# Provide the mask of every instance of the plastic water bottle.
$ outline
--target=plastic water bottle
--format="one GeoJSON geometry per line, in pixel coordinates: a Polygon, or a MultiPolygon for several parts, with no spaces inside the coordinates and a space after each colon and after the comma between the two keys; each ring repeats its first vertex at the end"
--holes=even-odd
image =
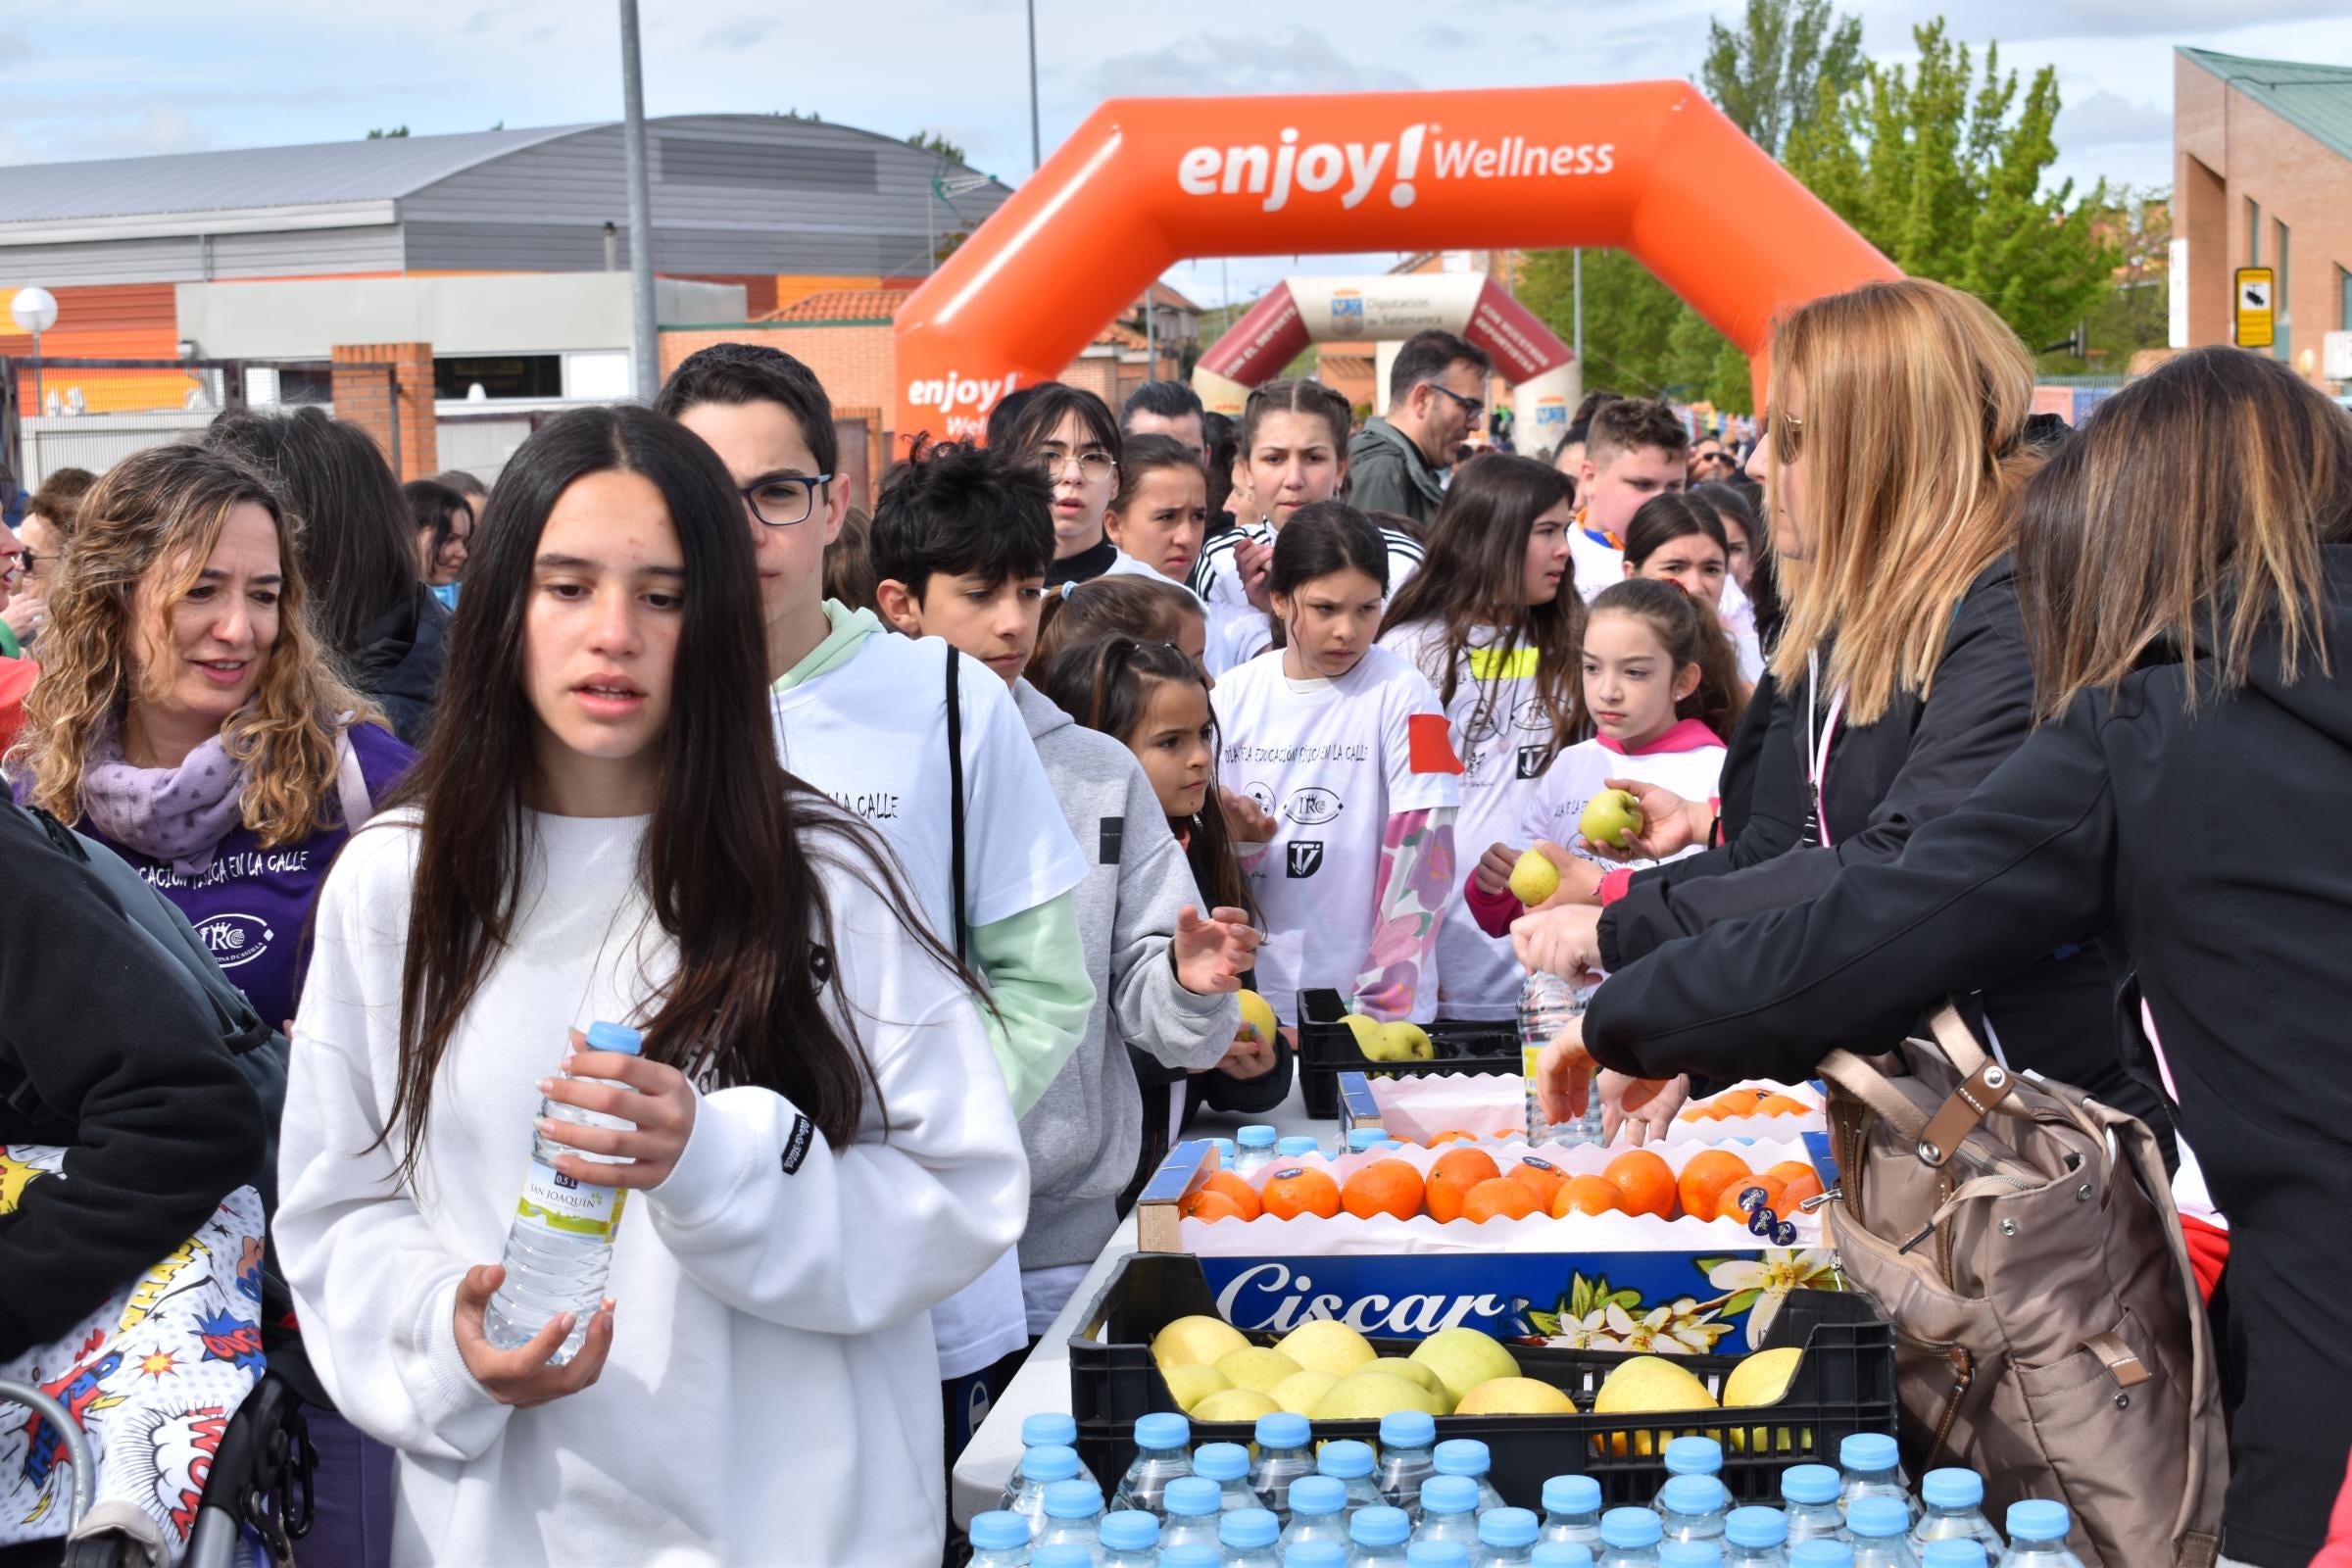
{"type": "Polygon", "coordinates": [[[1277,1157],[1286,1162],[1301,1156],[1312,1156],[1319,1152],[1316,1141],[1312,1136],[1296,1135],[1279,1139],[1277,1146],[1277,1157]]]}
{"type": "MultiPolygon", "coordinates": [[[[1020,1428],[1025,1459],[1028,1450],[1041,1446],[1059,1446],[1074,1449],[1078,1432],[1074,1418],[1067,1413],[1042,1412],[1025,1417],[1020,1428]]],[[[1001,1496],[1000,1508],[1010,1509],[1021,1489],[1023,1476],[1021,1467],[1017,1462],[1001,1496]]],[[[1074,1475],[1100,1488],[1100,1482],[1081,1461],[1074,1475]]]]}
{"type": "Polygon", "coordinates": [[[1536,1148],[1547,1143],[1568,1146],[1599,1142],[1601,1110],[1597,1094],[1589,1097],[1587,1114],[1569,1122],[1553,1125],[1544,1115],[1537,1090],[1539,1060],[1543,1051],[1569,1021],[1583,1015],[1587,1000],[1570,981],[1547,972],[1536,971],[1523,983],[1518,1004],[1528,1143],[1536,1148]]]}
{"type": "Polygon", "coordinates": [[[1162,1494],[1161,1557],[1163,1566],[1171,1562],[1178,1547],[1191,1544],[1204,1545],[1216,1558],[1221,1556],[1218,1529],[1221,1518],[1221,1489],[1218,1482],[1200,1476],[1188,1475],[1169,1481],[1162,1494]]]}
{"type": "Polygon", "coordinates": [[[1921,1490],[1926,1508],[1913,1527],[1910,1538],[1913,1548],[1923,1556],[1927,1544],[1941,1540],[1977,1541],[1990,1553],[2001,1550],[2000,1539],[1983,1512],[1984,1483],[1977,1473],[1963,1468],[1941,1468],[1926,1473],[1921,1490]]]}
{"type": "Polygon", "coordinates": [[[1608,1510],[1601,1517],[1602,1549],[1595,1558],[1595,1568],[1658,1568],[1662,1529],[1660,1515],[1648,1508],[1622,1507],[1608,1510]]]}
{"type": "Polygon", "coordinates": [[[1912,1522],[1905,1499],[1875,1493],[1853,1497],[1847,1508],[1847,1529],[1853,1549],[1855,1568],[1919,1568],[1917,1556],[1911,1551],[1907,1537],[1912,1522]]]}
{"type": "Polygon", "coordinates": [[[1146,1511],[1164,1518],[1161,1497],[1169,1483],[1192,1474],[1189,1422],[1184,1415],[1168,1412],[1154,1412],[1138,1418],[1133,1431],[1138,1454],[1117,1487],[1112,1505],[1114,1509],[1146,1511]]]}
{"type": "Polygon", "coordinates": [[[1261,1504],[1250,1482],[1250,1461],[1248,1449],[1237,1444],[1217,1443],[1200,1446],[1193,1454],[1194,1475],[1217,1482],[1221,1490],[1221,1511],[1229,1513],[1262,1508],[1261,1504]]]}
{"type": "Polygon", "coordinates": [[[1333,1541],[1346,1547],[1349,1539],[1347,1483],[1335,1477],[1318,1474],[1299,1477],[1290,1485],[1290,1514],[1280,1541],[1285,1552],[1294,1544],[1311,1541],[1333,1541]]]}
{"type": "Polygon", "coordinates": [[[1477,1525],[1478,1487],[1475,1481],[1463,1475],[1437,1474],[1424,1482],[1421,1492],[1421,1520],[1415,1534],[1416,1543],[1437,1541],[1458,1543],[1466,1553],[1478,1545],[1477,1525]]]}
{"type": "Polygon", "coordinates": [[[1592,1568],[1593,1559],[1591,1549],[1582,1544],[1551,1540],[1539,1540],[1530,1556],[1531,1568],[1592,1568]]]}
{"type": "Polygon", "coordinates": [[[1356,1128],[1346,1131],[1333,1145],[1333,1152],[1335,1156],[1366,1153],[1385,1140],[1385,1132],[1378,1128],[1356,1128]]]}
{"type": "Polygon", "coordinates": [[[2027,1499],[2012,1504],[2004,1518],[2011,1544],[2000,1560],[2000,1568],[2082,1568],[2082,1563],[2067,1544],[2072,1521],[2064,1504],[2052,1500],[2027,1499]]]}
{"type": "Polygon", "coordinates": [[[1921,1556],[1922,1568],[1987,1568],[1990,1560],[1986,1547],[1979,1541],[1945,1538],[1929,1543],[1921,1556]]]}
{"type": "Polygon", "coordinates": [[[1600,1529],[1601,1494],[1598,1482],[1583,1475],[1552,1476],[1544,1483],[1541,1498],[1544,1512],[1539,1539],[1582,1545],[1590,1552],[1597,1551],[1602,1544],[1600,1529]]]}
{"type": "Polygon", "coordinates": [[[1850,1517],[1851,1506],[1860,1496],[1892,1495],[1902,1501],[1906,1510],[1906,1531],[1919,1515],[1912,1501],[1909,1478],[1902,1469],[1894,1437],[1882,1434],[1854,1434],[1843,1439],[1838,1451],[1842,1476],[1839,1505],[1850,1517]]]}
{"type": "Polygon", "coordinates": [[[1784,1472],[1781,1487],[1793,1568],[1795,1545],[1814,1540],[1846,1541],[1844,1514],[1838,1504],[1842,1481],[1837,1471],[1819,1463],[1793,1466],[1784,1472]]]}
{"type": "Polygon", "coordinates": [[[1404,1568],[1412,1525],[1404,1509],[1383,1504],[1358,1509],[1346,1520],[1350,1548],[1348,1560],[1348,1568],[1404,1568]]]}
{"type": "Polygon", "coordinates": [[[1474,1568],[1523,1568],[1532,1562],[1532,1550],[1538,1541],[1540,1522],[1533,1510],[1504,1506],[1492,1509],[1479,1516],[1480,1552],[1473,1558],[1474,1568]]]}
{"type": "Polygon", "coordinates": [[[1788,1524],[1781,1510],[1761,1505],[1734,1508],[1726,1518],[1724,1568],[1787,1568],[1786,1544],[1788,1524]]]}
{"type": "Polygon", "coordinates": [[[981,1513],[973,1518],[967,1530],[967,1539],[973,1551],[968,1568],[1026,1568],[1030,1558],[1031,1531],[1029,1520],[1018,1514],[1001,1509],[981,1513]]]}
{"type": "Polygon", "coordinates": [[[1712,1475],[1682,1475],[1671,1478],[1661,1493],[1659,1505],[1663,1538],[1668,1541],[1720,1541],[1725,1534],[1731,1499],[1721,1482],[1712,1475]]]}
{"type": "Polygon", "coordinates": [[[1792,1546],[1789,1555],[1789,1568],[1853,1568],[1855,1558],[1852,1545],[1844,1540],[1823,1537],[1802,1542],[1792,1546]]]}
{"type": "Polygon", "coordinates": [[[1345,1489],[1347,1509],[1351,1512],[1361,1508],[1383,1505],[1387,1500],[1375,1477],[1376,1457],[1371,1446],[1354,1440],[1338,1440],[1324,1444],[1317,1457],[1317,1469],[1322,1476],[1340,1481],[1345,1489]]]}
{"type": "Polygon", "coordinates": [[[1259,1504],[1273,1512],[1278,1520],[1287,1523],[1290,1516],[1289,1493],[1296,1478],[1315,1474],[1316,1462],[1310,1442],[1310,1425],[1305,1416],[1290,1412],[1277,1412],[1258,1417],[1253,1432],[1259,1455],[1249,1479],[1259,1504]]]}
{"type": "Polygon", "coordinates": [[[1158,1568],[1222,1568],[1222,1550],[1213,1544],[1195,1541],[1171,1545],[1163,1544],[1158,1561],[1158,1568]]]}
{"type": "Polygon", "coordinates": [[[1339,1542],[1317,1541],[1283,1549],[1280,1560],[1281,1568],[1344,1568],[1348,1557],[1347,1547],[1339,1542]]]}
{"type": "Polygon", "coordinates": [[[1250,1124],[1239,1129],[1237,1135],[1238,1150],[1231,1166],[1237,1174],[1247,1180],[1276,1160],[1277,1130],[1271,1124],[1250,1124]]]}
{"type": "Polygon", "coordinates": [[[1045,1490],[1044,1528],[1033,1550],[1059,1544],[1077,1544],[1088,1552],[1090,1563],[1098,1543],[1104,1510],[1101,1490],[1088,1482],[1072,1479],[1051,1482],[1045,1490]]]}
{"type": "Polygon", "coordinates": [[[1468,1568],[1469,1558],[1468,1547],[1459,1541],[1446,1539],[1435,1541],[1416,1540],[1407,1547],[1406,1560],[1408,1568],[1468,1568]]]}
{"type": "Polygon", "coordinates": [[[1421,1410],[1394,1411],[1382,1417],[1379,1432],[1378,1486],[1388,1503],[1405,1512],[1411,1520],[1418,1522],[1420,1486],[1435,1473],[1434,1454],[1436,1432],[1433,1416],[1421,1410]]]}
{"type": "MultiPolygon", "coordinates": [[[[566,1312],[577,1314],[571,1331],[551,1358],[551,1364],[565,1364],[578,1352],[605,1293],[612,1241],[627,1197],[625,1190],[580,1183],[556,1171],[554,1160],[567,1152],[593,1163],[619,1164],[628,1161],[579,1152],[533,1125],[530,1165],[501,1261],[506,1275],[484,1312],[484,1336],[496,1348],[514,1349],[528,1343],[551,1321],[566,1312]]],[[[588,1111],[550,1098],[542,1100],[539,1116],[562,1124],[633,1131],[635,1124],[618,1117],[588,1111]]],[[[611,1022],[593,1022],[586,1031],[586,1050],[636,1055],[642,1049],[641,1032],[611,1022]]],[[[626,1089],[608,1080],[581,1080],[564,1073],[564,1079],[626,1089]]]]}
{"type": "Polygon", "coordinates": [[[1048,1545],[1041,1544],[1034,1549],[1029,1559],[1030,1568],[1093,1568],[1094,1555],[1090,1547],[1074,1543],[1062,1542],[1048,1545]]]}
{"type": "Polygon", "coordinates": [[[1217,1150],[1219,1157],[1218,1168],[1229,1170],[1234,1168],[1238,1152],[1238,1147],[1234,1139],[1221,1137],[1206,1140],[1217,1150]]]}
{"type": "MultiPolygon", "coordinates": [[[[1692,1475],[1719,1478],[1723,1462],[1722,1446],[1713,1439],[1695,1436],[1674,1438],[1666,1445],[1664,1459],[1669,1482],[1676,1476],[1692,1475]]],[[[1651,1507],[1664,1512],[1664,1490],[1662,1486],[1654,1500],[1651,1507]]]]}
{"type": "Polygon", "coordinates": [[[1722,1568],[1723,1561],[1721,1542],[1711,1540],[1664,1541],[1659,1545],[1657,1558],[1660,1568],[1722,1568]]]}
{"type": "Polygon", "coordinates": [[[1033,1542],[1041,1537],[1045,1528],[1045,1500],[1048,1488],[1056,1483],[1073,1480],[1078,1476],[1079,1464],[1075,1450],[1062,1445],[1040,1445],[1024,1453],[1017,1480],[1004,1505],[1004,1509],[1024,1519],[1033,1542]]]}
{"type": "Polygon", "coordinates": [[[1134,1510],[1123,1510],[1104,1514],[1099,1530],[1098,1568],[1158,1568],[1159,1523],[1152,1514],[1134,1510]]]}
{"type": "Polygon", "coordinates": [[[1506,1501],[1489,1479],[1492,1452],[1484,1442],[1470,1439],[1457,1439],[1440,1443],[1435,1448],[1433,1457],[1437,1474],[1465,1476],[1474,1480],[1479,1492],[1478,1512],[1483,1513],[1490,1509],[1506,1506],[1506,1501]]]}
{"type": "Polygon", "coordinates": [[[1226,1568],[1283,1568],[1278,1546],[1280,1527],[1271,1511],[1254,1506],[1224,1513],[1220,1523],[1220,1537],[1226,1568]]]}

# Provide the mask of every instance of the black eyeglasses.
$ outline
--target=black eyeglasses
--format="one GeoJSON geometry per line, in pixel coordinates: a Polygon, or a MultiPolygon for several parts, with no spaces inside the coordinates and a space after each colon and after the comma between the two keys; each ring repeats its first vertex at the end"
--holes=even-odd
{"type": "Polygon", "coordinates": [[[772,527],[794,526],[806,521],[812,513],[817,492],[835,477],[831,472],[810,476],[771,475],[740,488],[740,492],[756,520],[772,527]]]}
{"type": "Polygon", "coordinates": [[[1424,386],[1446,397],[1460,407],[1474,423],[1485,414],[1486,406],[1483,400],[1466,398],[1436,382],[1422,382],[1424,386]]]}

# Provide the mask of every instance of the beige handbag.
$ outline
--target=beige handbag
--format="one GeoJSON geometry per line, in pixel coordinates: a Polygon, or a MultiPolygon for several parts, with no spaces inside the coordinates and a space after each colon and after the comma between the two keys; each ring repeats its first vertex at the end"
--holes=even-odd
{"type": "Polygon", "coordinates": [[[1828,1206],[1830,1232],[1850,1282],[1876,1298],[1897,1329],[1897,1387],[1904,1452],[1915,1480],[1929,1467],[1967,1466],[1984,1476],[1986,1512],[1998,1527],[2009,1503],[2032,1496],[2064,1502],[2074,1521],[2072,1547],[2092,1568],[2207,1568],[2216,1561],[2228,1462],[2214,1348],[2157,1144],[2144,1124],[2034,1073],[2012,1073],[1987,1055],[1948,1004],[1932,1021],[1936,1043],[1910,1040],[1881,1058],[1837,1052],[1821,1064],[1839,1184],[1828,1206]]]}

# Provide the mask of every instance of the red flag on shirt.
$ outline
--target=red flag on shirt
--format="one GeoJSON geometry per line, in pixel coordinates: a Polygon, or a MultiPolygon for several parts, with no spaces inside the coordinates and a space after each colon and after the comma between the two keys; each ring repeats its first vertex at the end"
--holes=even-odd
{"type": "Polygon", "coordinates": [[[1412,714],[1408,719],[1408,770],[1415,773],[1461,773],[1465,770],[1450,743],[1449,722],[1444,714],[1412,714]]]}

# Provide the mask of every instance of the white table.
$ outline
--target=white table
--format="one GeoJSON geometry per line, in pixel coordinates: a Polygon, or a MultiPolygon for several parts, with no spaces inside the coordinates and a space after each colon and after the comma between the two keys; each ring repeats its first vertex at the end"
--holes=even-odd
{"type": "MultiPolygon", "coordinates": [[[[1026,1416],[1042,1412],[1070,1410],[1068,1341],[1119,1263],[1135,1250],[1136,1225],[1132,1214],[1125,1219],[958,1458],[951,1478],[951,1510],[960,1528],[976,1514],[997,1507],[1004,1486],[1023,1454],[1019,1429],[1026,1416]]],[[[1187,1138],[1231,1136],[1232,1129],[1258,1119],[1271,1122],[1282,1136],[1310,1135],[1326,1141],[1336,1130],[1336,1121],[1317,1121],[1306,1113],[1296,1079],[1289,1099],[1269,1115],[1250,1117],[1203,1110],[1187,1130],[1187,1138]]],[[[1107,1489],[1116,1484],[1117,1477],[1098,1477],[1107,1489]]]]}

